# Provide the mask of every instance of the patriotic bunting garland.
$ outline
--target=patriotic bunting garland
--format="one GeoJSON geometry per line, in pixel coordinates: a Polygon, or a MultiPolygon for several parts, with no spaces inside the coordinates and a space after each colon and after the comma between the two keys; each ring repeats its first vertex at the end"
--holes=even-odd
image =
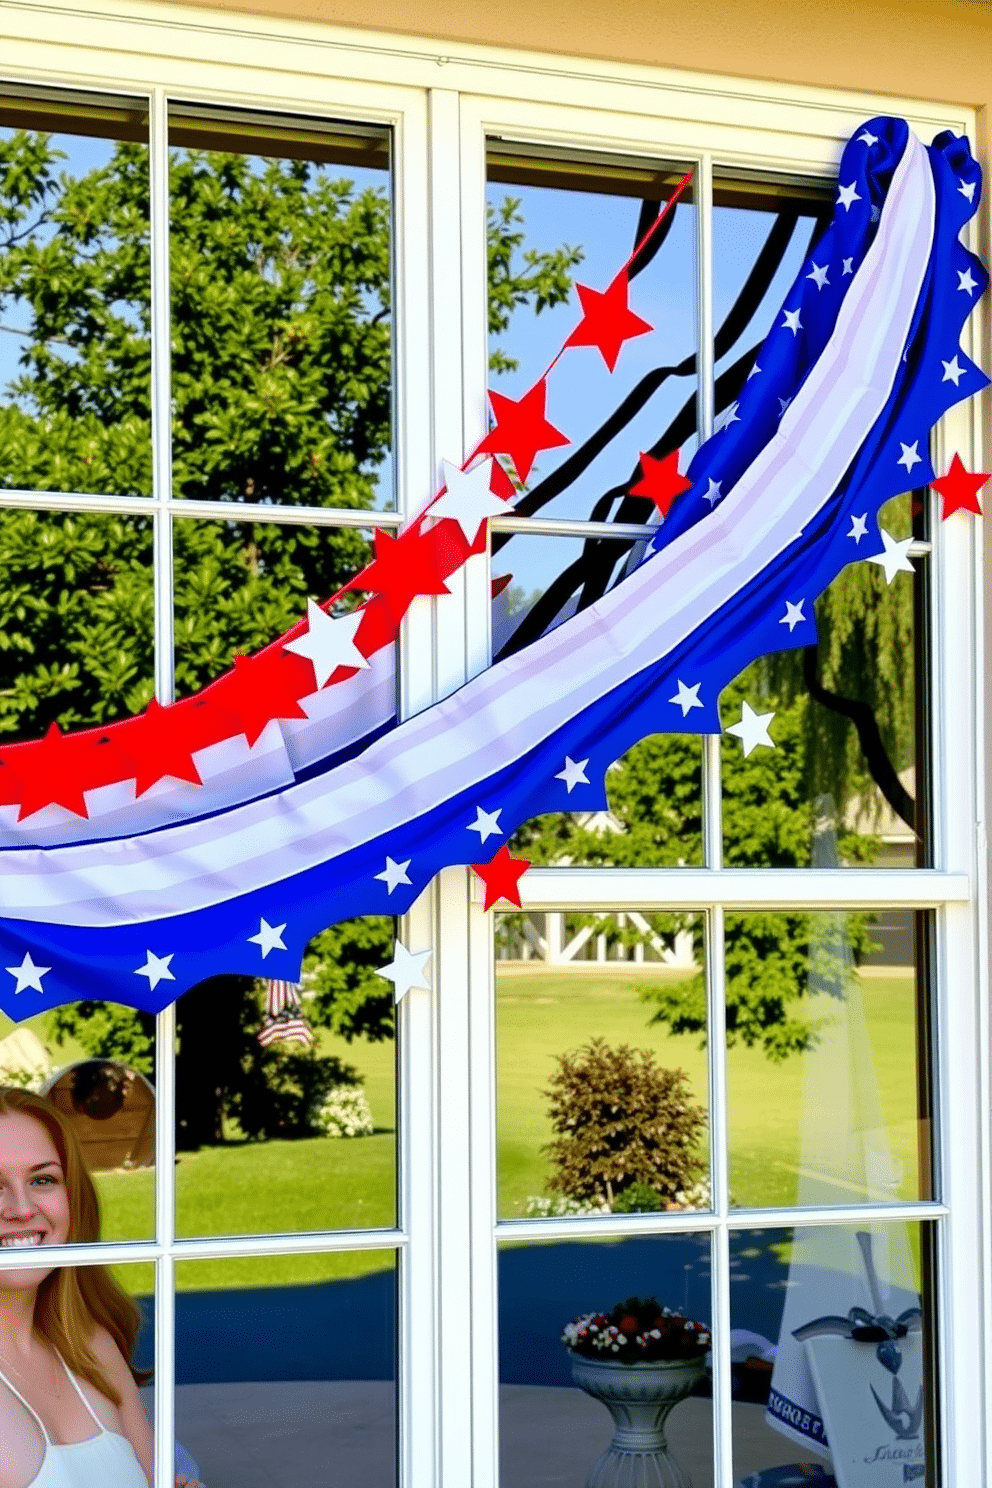
{"type": "MultiPolygon", "coordinates": [[[[444,488],[403,533],[376,532],[374,559],[325,605],[311,601],[300,625],[193,697],[102,729],[62,735],[0,749],[0,1004],[16,1019],[76,997],[103,997],[154,1010],[213,973],[264,971],[292,983],[308,939],[327,923],[359,913],[403,912],[442,866],[478,859],[488,907],[502,897],[517,903],[525,865],[504,844],[519,823],[540,811],[603,807],[607,765],[649,731],[719,732],[719,691],[759,654],[813,643],[815,599],[850,561],[878,562],[890,583],[910,562],[904,547],[876,525],[879,508],[895,494],[931,481],[951,512],[980,510],[977,493],[988,476],[968,473],[958,456],[940,479],[929,464],[929,431],[947,409],[989,383],[959,345],[963,325],[989,280],[958,234],[980,205],[981,175],[965,141],[946,134],[924,149],[901,120],[873,119],[844,150],[833,220],[810,253],[720,430],[701,446],[684,477],[675,457],[644,456],[633,492],[651,497],[662,519],[650,555],[603,599],[416,718],[397,724],[391,645],[415,596],[440,593],[469,555],[486,550],[488,522],[514,495],[501,455],[525,483],[538,453],[570,441],[545,418],[548,369],[519,401],[491,393],[494,427],[462,466],[444,464],[444,488]]],[[[578,286],[582,317],[562,348],[595,348],[612,371],[626,341],[651,329],[630,306],[629,268],[645,239],[604,292],[578,286]]],[[[423,981],[423,954],[399,946],[389,974],[399,995],[423,981]]],[[[747,750],[770,742],[766,718],[747,707],[735,731],[747,750]]]]}

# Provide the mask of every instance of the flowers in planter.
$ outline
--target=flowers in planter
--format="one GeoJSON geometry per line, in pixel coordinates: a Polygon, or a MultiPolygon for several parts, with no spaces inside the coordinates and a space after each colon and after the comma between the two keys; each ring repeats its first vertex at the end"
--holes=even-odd
{"type": "Polygon", "coordinates": [[[631,1297],[615,1305],[608,1314],[596,1312],[582,1315],[566,1325],[560,1340],[574,1353],[587,1358],[630,1364],[645,1362],[666,1362],[699,1358],[710,1348],[710,1333],[708,1327],[660,1305],[656,1298],[631,1297]]]}

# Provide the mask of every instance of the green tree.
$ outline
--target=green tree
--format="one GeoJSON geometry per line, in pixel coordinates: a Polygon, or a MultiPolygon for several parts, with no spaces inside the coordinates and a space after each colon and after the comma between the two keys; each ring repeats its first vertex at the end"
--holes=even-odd
{"type": "MultiPolygon", "coordinates": [[[[366,561],[367,542],[358,531],[239,521],[235,502],[246,500],[373,510],[391,447],[390,206],[386,187],[359,189],[340,171],[300,161],[188,150],[171,159],[172,437],[174,494],[217,501],[220,520],[175,522],[176,680],[180,695],[196,690],[229,667],[236,652],[257,649],[299,619],[307,596],[331,594],[366,561]]],[[[48,135],[24,130],[0,133],[0,327],[19,337],[19,368],[0,413],[0,487],[129,495],[151,491],[150,247],[147,154],[138,144],[117,143],[105,165],[74,175],[48,135]]],[[[36,738],[55,720],[64,730],[140,712],[153,694],[152,530],[145,516],[0,512],[0,736],[36,738]]],[[[179,1004],[179,1103],[183,1145],[217,1139],[224,1113],[272,1062],[254,1041],[261,1009],[245,978],[221,978],[185,996],[179,1004]]],[[[391,943],[391,921],[374,919],[328,930],[314,941],[306,964],[313,991],[307,1015],[348,1037],[392,1035],[389,986],[372,975],[391,943]]],[[[500,332],[519,308],[538,312],[567,298],[580,249],[522,250],[520,203],[508,198],[489,218],[491,329],[500,332]]],[[[152,1020],[122,1008],[86,1002],[58,1012],[56,1028],[79,1037],[90,1053],[128,1058],[150,1073],[152,1020]]]]}

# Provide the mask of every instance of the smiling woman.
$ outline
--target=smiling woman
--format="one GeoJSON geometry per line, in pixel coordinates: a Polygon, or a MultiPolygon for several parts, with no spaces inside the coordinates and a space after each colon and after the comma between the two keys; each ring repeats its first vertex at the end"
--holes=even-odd
{"type": "MultiPolygon", "coordinates": [[[[0,1269],[0,1488],[100,1488],[112,1478],[119,1488],[146,1488],[154,1482],[152,1433],[136,1389],[141,1377],[131,1363],[141,1317],[134,1303],[109,1272],[100,1267],[82,1267],[0,1269]]],[[[99,1210],[96,1193],[71,1126],[50,1101],[22,1090],[0,1086],[0,1249],[25,1249],[99,1239],[99,1210]]],[[[176,1488],[197,1488],[186,1476],[177,1475],[176,1488]]]]}

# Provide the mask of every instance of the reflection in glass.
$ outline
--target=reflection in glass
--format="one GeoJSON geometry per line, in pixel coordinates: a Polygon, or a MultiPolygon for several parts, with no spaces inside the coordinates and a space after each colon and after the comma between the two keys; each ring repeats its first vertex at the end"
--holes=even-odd
{"type": "Polygon", "coordinates": [[[150,269],[147,104],[143,101],[3,85],[0,96],[0,487],[129,495],[151,494],[150,357],[150,269]]]}
{"type": "MultiPolygon", "coordinates": [[[[84,513],[47,513],[8,509],[0,512],[0,630],[6,638],[0,654],[0,744],[42,738],[54,721],[62,731],[100,725],[142,710],[154,693],[152,534],[148,519],[84,513]]],[[[41,808],[61,815],[70,825],[74,818],[61,807],[41,808]]],[[[0,812],[16,821],[17,806],[2,806],[0,812]]]]}
{"type": "Polygon", "coordinates": [[[277,950],[267,958],[266,979],[232,975],[213,978],[187,992],[177,1003],[177,1231],[185,1236],[381,1228],[395,1223],[396,1156],[395,1049],[392,987],[375,972],[392,960],[395,930],[392,918],[371,916],[334,925],[313,938],[305,954],[302,985],[293,987],[278,978],[277,950]]]}
{"type": "Polygon", "coordinates": [[[733,1415],[735,1481],[752,1488],[822,1482],[824,1488],[836,1485],[937,1483],[933,1428],[936,1411],[933,1319],[933,1235],[931,1225],[896,1223],[743,1232],[731,1237],[731,1336],[735,1398],[733,1415]]]}
{"type": "Polygon", "coordinates": [[[136,1386],[145,1377],[136,1356],[144,1312],[132,1293],[145,1291],[151,1268],[46,1267],[38,1262],[46,1246],[100,1240],[98,1202],[71,1119],[54,1101],[26,1088],[0,1086],[0,1364],[0,1435],[5,1483],[66,1482],[69,1462],[82,1460],[69,1449],[84,1446],[86,1462],[101,1479],[124,1488],[145,1488],[154,1472],[152,1431],[142,1412],[136,1386]]]}
{"type": "Polygon", "coordinates": [[[391,228],[389,130],[270,114],[256,115],[197,105],[174,105],[170,110],[170,140],[173,451],[175,493],[185,497],[380,509],[394,504],[391,459],[391,228]]]}
{"type": "MultiPolygon", "coordinates": [[[[928,685],[926,666],[929,558],[914,557],[915,574],[898,573],[890,586],[878,565],[857,561],[843,571],[817,602],[815,644],[757,661],[723,692],[719,709],[725,727],[740,720],[745,700],[756,714],[773,714],[767,728],[774,748],[761,745],[745,756],[737,739],[726,739],[722,755],[724,861],[732,867],[914,867],[929,862],[928,685]]],[[[910,497],[892,503],[880,513],[881,525],[894,533],[909,522],[910,497]]]]}
{"type": "Polygon", "coordinates": [[[180,1262],[177,1267],[176,1328],[176,1431],[210,1488],[259,1488],[275,1482],[288,1488],[333,1488],[358,1481],[368,1488],[391,1488],[396,1482],[395,1257],[390,1251],[180,1262]]]}
{"type": "Polygon", "coordinates": [[[154,1239],[155,1081],[155,1018],[117,1004],[93,1002],[63,1005],[14,1025],[0,1013],[0,1085],[36,1092],[48,1098],[71,1128],[99,1198],[102,1239],[117,1241],[154,1239]]]}
{"type": "Polygon", "coordinates": [[[713,1488],[712,1419],[707,1347],[710,1324],[710,1253],[708,1236],[670,1235],[607,1241],[501,1246],[499,1252],[501,1485],[505,1488],[550,1488],[554,1484],[620,1485],[686,1482],[685,1472],[695,1488],[713,1488]],[[613,1324],[628,1342],[600,1351],[591,1345],[589,1323],[608,1329],[615,1304],[620,1304],[613,1324]],[[575,1320],[586,1320],[569,1333],[577,1351],[563,1344],[563,1331],[575,1320]],[[632,1365],[615,1362],[626,1349],[640,1361],[632,1365]],[[611,1442],[613,1427],[624,1427],[622,1437],[611,1442]],[[686,1319],[699,1325],[700,1331],[684,1329],[686,1319]]]}
{"type": "Polygon", "coordinates": [[[889,911],[879,928],[870,909],[856,914],[833,913],[726,915],[730,1186],[733,1203],[745,1206],[824,1205],[931,1199],[931,1110],[926,1057],[929,1021],[927,915],[889,911]]]}
{"type": "Polygon", "coordinates": [[[652,1022],[659,998],[705,1004],[702,921],[689,916],[644,915],[630,911],[601,916],[557,913],[540,916],[506,914],[495,917],[499,1211],[505,1219],[589,1213],[627,1213],[709,1207],[706,1056],[701,1046],[678,1040],[652,1022]]]}
{"type": "MultiPolygon", "coordinates": [[[[180,696],[196,691],[234,665],[235,656],[255,654],[305,618],[308,597],[321,604],[373,559],[370,534],[359,530],[281,524],[177,519],[174,525],[176,687],[180,696]]],[[[351,593],[334,609],[335,614],[354,608],[358,597],[351,593]]],[[[364,672],[356,683],[367,693],[371,682],[379,680],[381,653],[375,680],[364,672]]]]}

